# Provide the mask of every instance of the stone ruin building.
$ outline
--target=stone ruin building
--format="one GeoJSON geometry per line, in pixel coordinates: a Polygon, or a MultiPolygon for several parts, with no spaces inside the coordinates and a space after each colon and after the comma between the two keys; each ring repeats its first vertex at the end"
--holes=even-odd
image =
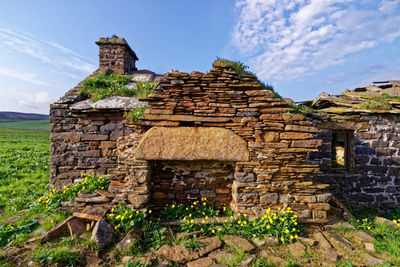
{"type": "Polygon", "coordinates": [[[400,159],[396,101],[390,110],[369,111],[358,108],[356,104],[373,94],[384,92],[396,94],[399,84],[394,82],[378,87],[374,86],[346,92],[341,96],[322,95],[313,102],[306,103],[320,112],[303,114],[293,113],[293,108],[273,92],[264,88],[254,75],[240,74],[228,62],[215,61],[208,73],[197,72],[183,73],[174,70],[161,75],[145,70],[137,70],[134,62],[139,59],[124,39],[114,36],[110,38],[99,38],[99,68],[87,79],[109,70],[131,77],[128,88],[133,88],[137,82],[155,81],[155,93],[144,99],[129,97],[113,96],[94,102],[80,94],[82,82],[70,90],[50,107],[51,138],[51,185],[58,188],[81,181],[81,172],[92,171],[110,176],[111,181],[108,194],[79,197],[72,205],[75,210],[91,205],[101,205],[107,207],[123,202],[133,207],[157,209],[173,201],[181,203],[196,200],[204,197],[217,207],[229,206],[235,211],[257,214],[268,207],[275,209],[290,207],[296,212],[303,223],[326,223],[332,193],[346,204],[387,205],[397,204],[399,185],[398,176],[400,159]],[[149,106],[140,120],[128,120],[124,118],[125,112],[142,105],[149,106]]]}

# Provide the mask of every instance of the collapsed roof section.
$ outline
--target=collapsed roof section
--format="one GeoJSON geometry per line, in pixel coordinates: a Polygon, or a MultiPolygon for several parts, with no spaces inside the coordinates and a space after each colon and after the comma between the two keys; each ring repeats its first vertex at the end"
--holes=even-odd
{"type": "Polygon", "coordinates": [[[362,113],[387,113],[396,114],[400,113],[400,81],[396,80],[389,80],[391,81],[375,82],[371,85],[364,87],[357,88],[353,90],[347,90],[340,95],[330,95],[326,93],[320,94],[315,100],[303,102],[305,105],[319,111],[319,112],[335,114],[362,113]]]}

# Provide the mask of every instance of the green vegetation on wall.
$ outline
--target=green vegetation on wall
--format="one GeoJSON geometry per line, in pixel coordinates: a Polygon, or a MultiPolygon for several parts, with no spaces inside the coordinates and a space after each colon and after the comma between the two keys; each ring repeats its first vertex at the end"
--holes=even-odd
{"type": "MultiPolygon", "coordinates": [[[[247,75],[251,75],[256,76],[256,75],[248,70],[249,68],[248,66],[243,63],[239,61],[233,61],[221,58],[217,58],[215,61],[215,63],[227,65],[234,69],[239,75],[240,76],[247,75]]],[[[261,81],[257,78],[257,81],[261,84],[263,89],[273,91],[277,98],[282,98],[276,91],[275,93],[273,86],[265,83],[261,81]]]]}
{"type": "Polygon", "coordinates": [[[110,96],[124,96],[128,97],[135,96],[139,98],[146,98],[149,94],[153,93],[154,82],[138,82],[132,90],[124,86],[131,81],[131,77],[118,74],[114,73],[106,72],[108,73],[101,74],[89,79],[85,80],[82,84],[80,93],[85,97],[89,98],[93,101],[97,101],[106,98],[110,96]]]}

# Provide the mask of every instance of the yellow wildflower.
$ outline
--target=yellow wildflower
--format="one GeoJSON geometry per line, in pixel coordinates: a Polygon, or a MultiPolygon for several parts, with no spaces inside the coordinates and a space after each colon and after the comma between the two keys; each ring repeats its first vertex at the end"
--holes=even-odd
{"type": "Polygon", "coordinates": [[[192,217],[192,214],[189,214],[189,217],[192,217]]]}
{"type": "Polygon", "coordinates": [[[191,218],[190,223],[194,223],[194,220],[192,219],[191,218]]]}
{"type": "Polygon", "coordinates": [[[139,211],[136,211],[136,214],[139,214],[139,211]]]}
{"type": "Polygon", "coordinates": [[[397,219],[396,221],[394,218],[393,223],[397,224],[397,219]]]}
{"type": "Polygon", "coordinates": [[[290,239],[293,240],[295,238],[291,235],[290,234],[290,239]]]}
{"type": "Polygon", "coordinates": [[[284,238],[282,237],[279,239],[283,242],[284,242],[284,238]]]}
{"type": "Polygon", "coordinates": [[[208,216],[205,216],[205,219],[208,219],[208,216]]]}
{"type": "Polygon", "coordinates": [[[215,230],[213,228],[212,233],[215,233],[215,230]]]}
{"type": "Polygon", "coordinates": [[[148,214],[152,213],[152,210],[147,211],[150,213],[148,214]]]}
{"type": "Polygon", "coordinates": [[[267,225],[266,228],[269,229],[272,227],[269,225],[267,225]]]}
{"type": "Polygon", "coordinates": [[[205,222],[205,220],[200,221],[202,222],[203,225],[205,222]]]}
{"type": "Polygon", "coordinates": [[[115,219],[118,220],[121,218],[121,215],[117,215],[115,219]]]}
{"type": "Polygon", "coordinates": [[[298,240],[298,235],[297,234],[294,236],[296,240],[297,238],[298,240]]]}

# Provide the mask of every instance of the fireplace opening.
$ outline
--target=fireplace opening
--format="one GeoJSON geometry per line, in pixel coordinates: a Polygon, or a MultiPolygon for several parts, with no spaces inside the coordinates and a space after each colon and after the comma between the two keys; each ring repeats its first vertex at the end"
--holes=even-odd
{"type": "Polygon", "coordinates": [[[205,197],[207,199],[207,203],[213,205],[220,210],[223,206],[229,207],[232,199],[232,184],[234,177],[235,162],[209,161],[157,161],[150,161],[151,175],[150,184],[152,191],[149,206],[155,209],[162,207],[173,202],[181,204],[188,204],[205,197]]]}

